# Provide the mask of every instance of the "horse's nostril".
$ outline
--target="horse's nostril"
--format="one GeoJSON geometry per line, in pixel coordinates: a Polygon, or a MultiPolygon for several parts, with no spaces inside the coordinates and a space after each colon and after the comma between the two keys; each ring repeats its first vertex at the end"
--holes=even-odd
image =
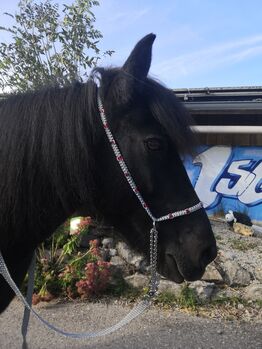
{"type": "Polygon", "coordinates": [[[206,266],[208,264],[215,259],[217,254],[217,250],[216,246],[206,248],[202,253],[201,258],[201,263],[206,266]]]}

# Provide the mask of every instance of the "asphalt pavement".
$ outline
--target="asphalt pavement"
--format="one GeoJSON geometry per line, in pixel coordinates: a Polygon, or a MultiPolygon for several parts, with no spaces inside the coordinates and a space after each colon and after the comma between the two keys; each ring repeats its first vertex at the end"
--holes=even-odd
{"type": "MultiPolygon", "coordinates": [[[[262,349],[262,324],[219,320],[202,318],[171,310],[162,310],[152,307],[141,316],[122,329],[110,335],[97,339],[86,340],[70,339],[60,336],[40,325],[36,319],[31,317],[27,341],[29,349],[121,349],[159,349],[163,348],[178,349],[262,349]]],[[[113,324],[130,311],[130,306],[125,306],[114,304],[109,304],[75,302],[60,304],[42,304],[35,307],[43,317],[63,329],[73,332],[98,330],[113,324]]],[[[0,316],[0,349],[22,349],[22,338],[20,333],[21,321],[23,313],[23,306],[15,299],[6,311],[0,316]]]]}

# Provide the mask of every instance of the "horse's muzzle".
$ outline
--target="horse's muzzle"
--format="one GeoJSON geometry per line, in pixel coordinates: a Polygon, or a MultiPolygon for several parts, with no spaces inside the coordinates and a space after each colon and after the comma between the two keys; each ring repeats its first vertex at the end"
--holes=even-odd
{"type": "Polygon", "coordinates": [[[167,248],[164,254],[160,259],[159,270],[160,274],[168,279],[173,281],[177,283],[181,283],[185,280],[190,281],[195,281],[201,279],[205,271],[206,266],[210,263],[216,258],[217,254],[217,248],[215,242],[205,248],[201,249],[196,253],[192,256],[181,248],[179,249],[175,249],[167,248]]]}

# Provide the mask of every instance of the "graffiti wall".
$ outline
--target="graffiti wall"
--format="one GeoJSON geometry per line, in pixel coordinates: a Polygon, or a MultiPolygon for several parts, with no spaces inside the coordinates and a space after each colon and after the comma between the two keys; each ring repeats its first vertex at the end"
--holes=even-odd
{"type": "Polygon", "coordinates": [[[186,159],[184,163],[191,181],[201,201],[203,202],[208,214],[213,214],[222,211],[226,212],[229,210],[233,210],[247,213],[253,221],[262,222],[262,147],[238,147],[216,146],[210,147],[200,147],[198,156],[193,159],[186,159]]]}

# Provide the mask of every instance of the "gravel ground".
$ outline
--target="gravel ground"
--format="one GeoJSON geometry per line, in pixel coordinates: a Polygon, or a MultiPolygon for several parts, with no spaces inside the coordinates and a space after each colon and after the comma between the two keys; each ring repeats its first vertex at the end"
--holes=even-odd
{"type": "MultiPolygon", "coordinates": [[[[172,310],[162,310],[153,307],[140,317],[121,330],[108,336],[93,340],[74,340],[59,336],[40,325],[35,319],[31,318],[28,336],[28,349],[86,349],[90,348],[109,349],[143,349],[147,348],[202,349],[258,349],[262,348],[262,325],[258,323],[246,323],[234,321],[225,321],[214,319],[206,319],[172,310]]],[[[123,306],[115,304],[87,303],[76,302],[63,304],[41,304],[36,307],[43,317],[63,328],[71,331],[96,330],[113,324],[130,310],[130,306],[123,306]]],[[[0,349],[20,349],[22,344],[20,333],[21,318],[23,313],[22,305],[15,299],[10,306],[0,317],[0,349]]]]}
{"type": "MultiPolygon", "coordinates": [[[[163,310],[157,307],[153,307],[120,331],[99,339],[85,340],[75,340],[66,338],[48,330],[38,323],[35,318],[31,317],[28,338],[28,349],[88,349],[93,348],[106,349],[142,349],[146,348],[193,349],[262,349],[262,334],[261,307],[244,307],[240,304],[234,309],[221,307],[200,309],[199,313],[207,316],[208,318],[199,317],[174,309],[163,310]],[[228,321],[224,318],[232,318],[236,320],[228,321]],[[236,319],[245,319],[245,323],[236,319]]],[[[130,311],[130,306],[117,304],[112,301],[109,305],[102,303],[95,303],[73,302],[62,303],[54,302],[47,303],[40,303],[36,307],[42,316],[59,327],[72,332],[92,331],[108,327],[115,323],[130,311]]],[[[218,239],[218,246],[229,256],[235,255],[236,260],[244,267],[251,272],[261,264],[262,246],[262,239],[242,237],[230,231],[225,223],[213,222],[214,231],[218,239]],[[234,248],[236,241],[240,241],[243,251],[234,248]]],[[[23,306],[15,299],[10,306],[0,317],[0,349],[22,349],[22,342],[20,332],[23,306]]]]}
{"type": "Polygon", "coordinates": [[[220,220],[211,220],[212,228],[214,232],[217,242],[219,248],[226,252],[230,255],[235,257],[238,262],[249,271],[253,271],[253,269],[259,266],[262,267],[262,260],[261,262],[262,254],[262,238],[254,237],[249,237],[245,236],[235,233],[229,228],[228,224],[220,220]],[[236,246],[237,241],[240,245],[236,246]],[[242,251],[239,247],[242,247],[242,251]]]}

